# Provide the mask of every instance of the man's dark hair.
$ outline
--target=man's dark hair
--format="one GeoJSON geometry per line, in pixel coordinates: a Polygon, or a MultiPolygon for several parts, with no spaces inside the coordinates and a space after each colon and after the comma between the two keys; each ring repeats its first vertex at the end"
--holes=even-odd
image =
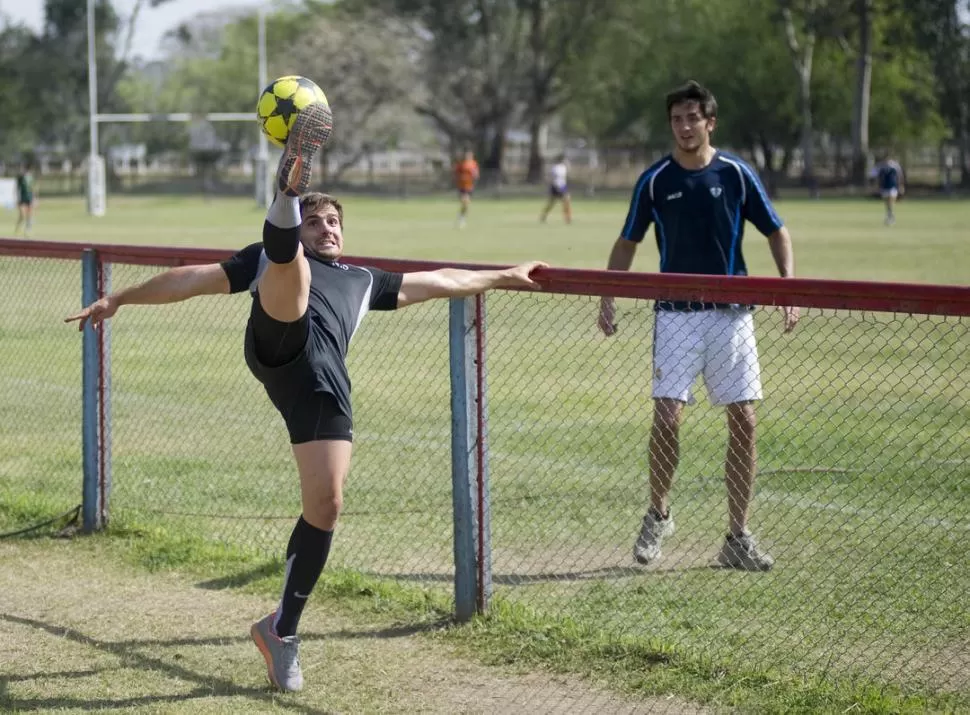
{"type": "Polygon", "coordinates": [[[673,106],[686,102],[695,101],[699,104],[703,118],[709,119],[717,116],[717,102],[712,92],[693,80],[689,80],[686,84],[668,93],[666,97],[666,104],[668,119],[670,116],[673,106]]]}
{"type": "Polygon", "coordinates": [[[343,226],[343,208],[339,201],[331,195],[319,192],[310,192],[301,196],[300,201],[300,205],[301,217],[317,213],[325,209],[329,206],[333,206],[337,212],[341,229],[343,226]]]}

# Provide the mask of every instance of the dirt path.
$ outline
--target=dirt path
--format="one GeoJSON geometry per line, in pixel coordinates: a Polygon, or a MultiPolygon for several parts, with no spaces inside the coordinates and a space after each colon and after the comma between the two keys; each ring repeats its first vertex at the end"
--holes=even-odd
{"type": "Polygon", "coordinates": [[[682,700],[661,698],[632,701],[595,688],[582,680],[540,674],[520,675],[482,666],[455,657],[446,645],[430,642],[410,629],[371,620],[369,616],[326,613],[325,604],[316,603],[303,619],[303,665],[308,687],[300,694],[282,696],[267,688],[263,663],[248,637],[248,626],[271,606],[263,597],[228,591],[204,590],[185,575],[151,574],[120,563],[101,549],[96,541],[45,540],[0,542],[0,707],[0,711],[64,711],[236,713],[243,712],[356,713],[406,712],[441,713],[689,713],[701,711],[682,700]]]}

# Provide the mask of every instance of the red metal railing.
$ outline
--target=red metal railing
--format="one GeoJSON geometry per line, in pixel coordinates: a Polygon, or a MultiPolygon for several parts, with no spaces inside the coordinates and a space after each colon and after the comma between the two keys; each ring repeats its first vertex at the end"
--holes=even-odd
{"type": "MultiPolygon", "coordinates": [[[[795,305],[805,307],[961,316],[970,316],[970,287],[886,282],[871,282],[802,278],[712,276],[583,270],[551,267],[534,274],[542,292],[593,296],[608,295],[617,297],[767,305],[795,305]]],[[[134,265],[174,266],[217,262],[230,257],[232,250],[182,247],[162,247],[0,239],[0,255],[65,259],[79,259],[85,249],[96,249],[102,262],[134,265]]],[[[472,269],[504,267],[485,264],[449,264],[427,261],[347,256],[344,260],[349,263],[369,265],[387,270],[404,272],[430,270],[447,266],[472,269]]]]}

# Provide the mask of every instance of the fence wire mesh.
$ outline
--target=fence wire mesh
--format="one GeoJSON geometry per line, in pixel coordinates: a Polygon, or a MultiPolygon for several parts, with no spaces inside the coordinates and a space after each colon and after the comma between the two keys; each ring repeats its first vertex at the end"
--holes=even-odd
{"type": "Polygon", "coordinates": [[[772,572],[754,574],[721,569],[716,559],[728,530],[725,458],[728,431],[724,408],[711,405],[700,377],[693,388],[698,403],[685,409],[680,430],[680,460],[669,503],[677,531],[663,540],[662,555],[645,567],[634,562],[633,548],[650,501],[648,445],[652,421],[653,309],[647,300],[624,304],[617,334],[608,340],[594,333],[598,298],[492,293],[488,300],[489,411],[493,544],[496,596],[565,618],[612,637],[654,638],[731,665],[768,667],[806,677],[824,672],[945,691],[967,688],[969,675],[967,539],[970,533],[970,385],[966,367],[970,340],[966,319],[807,309],[794,333],[783,335],[781,315],[764,307],[754,313],[765,398],[756,405],[758,476],[750,523],[760,546],[777,560],[772,572]]]}
{"type": "MultiPolygon", "coordinates": [[[[247,296],[203,298],[162,308],[125,308],[112,332],[114,485],[111,506],[112,518],[131,517],[177,523],[179,528],[279,558],[300,509],[299,485],[283,422],[242,360],[243,335],[250,304],[247,296]]],[[[421,305],[382,322],[375,312],[362,326],[355,340],[349,367],[354,380],[355,456],[339,530],[339,538],[330,563],[389,576],[428,577],[448,585],[453,566],[449,431],[450,427],[447,316],[447,303],[421,305]]],[[[146,280],[161,269],[115,265],[113,280],[119,287],[146,280]]]]}
{"type": "Polygon", "coordinates": [[[65,328],[61,321],[65,310],[76,310],[80,304],[81,274],[77,261],[0,257],[0,291],[5,309],[0,312],[0,497],[0,532],[6,533],[21,530],[71,510],[81,503],[81,351],[77,333],[65,328]]]}
{"type": "MultiPolygon", "coordinates": [[[[765,398],[756,405],[758,477],[749,524],[761,548],[775,556],[774,570],[755,574],[716,567],[728,525],[724,466],[727,441],[725,410],[711,404],[700,379],[693,387],[698,401],[684,410],[679,435],[680,457],[669,501],[677,531],[663,541],[662,555],[646,566],[635,563],[632,552],[648,502],[648,444],[652,419],[654,313],[649,301],[620,301],[619,333],[607,340],[596,329],[598,298],[494,291],[486,298],[488,418],[494,606],[573,626],[606,644],[640,642],[661,652],[694,654],[720,669],[772,671],[783,678],[845,678],[938,694],[970,688],[970,579],[966,545],[970,530],[970,323],[964,318],[810,309],[792,334],[782,334],[780,315],[765,307],[754,311],[765,398]]],[[[242,343],[249,300],[218,296],[162,307],[126,307],[112,329],[113,519],[158,525],[270,556],[280,556],[300,507],[298,485],[281,420],[243,364],[242,343]]],[[[355,455],[331,564],[451,592],[453,575],[447,303],[443,301],[367,317],[350,350],[355,406],[355,455]]],[[[11,308],[0,317],[4,429],[0,462],[0,512],[6,524],[67,509],[80,499],[80,339],[59,320],[80,301],[79,268],[75,262],[0,258],[0,293],[11,308]]],[[[113,282],[117,288],[145,280],[162,269],[114,265],[113,282]]],[[[604,697],[596,707],[614,712],[665,708],[604,697]]],[[[554,693],[523,693],[522,706],[556,709],[554,693]]]]}

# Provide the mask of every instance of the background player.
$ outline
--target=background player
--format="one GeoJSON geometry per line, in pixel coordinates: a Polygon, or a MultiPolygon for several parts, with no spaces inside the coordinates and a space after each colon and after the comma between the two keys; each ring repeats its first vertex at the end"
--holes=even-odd
{"type": "Polygon", "coordinates": [[[566,224],[571,223],[572,214],[570,197],[567,180],[568,168],[565,154],[560,154],[549,168],[549,200],[540,215],[540,221],[545,222],[556,201],[561,201],[566,224]]]}
{"type": "Polygon", "coordinates": [[[460,161],[455,165],[454,176],[459,198],[460,206],[457,224],[459,228],[464,228],[466,221],[472,194],[480,174],[479,166],[471,151],[466,151],[460,161]]]}
{"type": "MultiPolygon", "coordinates": [[[[679,457],[679,428],[684,405],[693,402],[692,384],[702,372],[712,403],[726,407],[728,442],[725,470],[729,517],[728,532],[717,560],[723,565],[745,570],[770,570],[773,557],[759,549],[747,526],[756,470],[754,402],[763,398],[752,311],[747,306],[660,301],[655,305],[653,398],[654,410],[649,450],[650,504],[634,547],[634,558],[645,565],[661,557],[661,542],[675,532],[668,499],[679,457]]],[[[716,126],[717,106],[713,93],[691,81],[666,96],[667,112],[675,144],[674,151],[646,170],[636,183],[626,222],[612,250],[607,269],[629,271],[638,246],[651,222],[655,222],[661,272],[736,275],[747,274],[741,249],[744,218],[766,236],[781,277],[794,277],[794,261],[790,238],[754,171],[743,160],[711,147],[710,136],[716,126]]],[[[601,300],[599,326],[607,337],[616,332],[614,299],[606,297],[601,300]]],[[[783,309],[785,332],[793,329],[799,317],[798,308],[783,309]]]]}
{"type": "Polygon", "coordinates": [[[885,205],[886,214],[884,222],[887,226],[894,224],[895,220],[894,208],[897,200],[904,192],[903,170],[899,163],[888,153],[875,169],[875,174],[880,193],[885,205]]]}
{"type": "Polygon", "coordinates": [[[18,217],[14,232],[15,236],[24,225],[24,236],[29,237],[31,233],[35,200],[35,182],[30,163],[24,162],[16,178],[18,213],[18,217]]]}

